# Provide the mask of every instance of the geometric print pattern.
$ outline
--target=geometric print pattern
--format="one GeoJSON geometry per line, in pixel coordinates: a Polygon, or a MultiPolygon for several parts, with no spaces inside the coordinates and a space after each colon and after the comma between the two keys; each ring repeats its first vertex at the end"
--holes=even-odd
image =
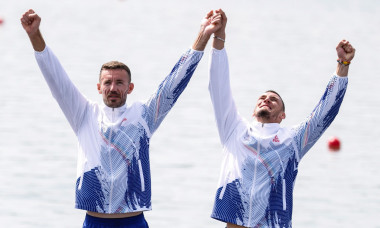
{"type": "Polygon", "coordinates": [[[247,227],[283,227],[288,228],[292,226],[293,193],[295,181],[298,171],[298,164],[302,158],[318,140],[337,115],[346,91],[348,79],[344,77],[332,76],[321,99],[308,117],[298,125],[291,128],[285,128],[276,123],[264,124],[256,122],[250,123],[241,118],[237,111],[229,86],[229,77],[227,56],[224,50],[219,51],[213,50],[210,68],[210,91],[218,128],[224,151],[219,184],[215,197],[215,201],[211,217],[218,220],[247,227]]]}
{"type": "Polygon", "coordinates": [[[56,57],[47,46],[43,52],[35,52],[36,60],[52,93],[77,136],[79,144],[75,208],[102,213],[123,213],[137,211],[151,210],[151,183],[149,153],[149,145],[150,139],[186,87],[204,53],[189,49],[183,54],[170,73],[158,87],[155,93],[145,102],[137,102],[114,109],[94,103],[86,99],[78,90],[72,82],[56,57]]]}

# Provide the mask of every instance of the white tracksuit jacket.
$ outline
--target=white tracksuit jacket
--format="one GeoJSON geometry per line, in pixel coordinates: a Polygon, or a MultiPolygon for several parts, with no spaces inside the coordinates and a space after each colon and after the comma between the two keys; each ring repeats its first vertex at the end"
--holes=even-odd
{"type": "Polygon", "coordinates": [[[210,69],[210,79],[209,88],[220,138],[224,149],[222,167],[217,189],[212,217],[219,220],[247,227],[291,227],[293,195],[293,189],[298,169],[299,161],[314,144],[331,123],[337,114],[345,93],[348,81],[347,77],[341,77],[334,75],[329,82],[321,99],[311,114],[300,124],[291,128],[281,127],[278,123],[263,124],[258,122],[248,123],[238,113],[231,94],[228,61],[225,49],[219,50],[213,49],[211,54],[210,69]]]}
{"type": "Polygon", "coordinates": [[[102,213],[121,213],[151,210],[151,185],[149,155],[149,143],[151,137],[187,85],[204,52],[189,49],[183,54],[171,72],[159,86],[156,92],[145,102],[138,102],[131,104],[126,104],[119,108],[112,108],[89,101],[82,95],[70,80],[58,60],[47,46],[44,51],[35,53],[38,64],[52,93],[65,115],[77,137],[79,145],[77,169],[76,196],[75,208],[102,213]]]}

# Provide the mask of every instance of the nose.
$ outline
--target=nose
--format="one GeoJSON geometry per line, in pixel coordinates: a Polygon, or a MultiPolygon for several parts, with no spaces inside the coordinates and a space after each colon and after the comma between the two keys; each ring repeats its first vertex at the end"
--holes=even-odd
{"type": "Polygon", "coordinates": [[[113,82],[112,82],[110,87],[110,91],[116,91],[116,84],[113,82]]]}

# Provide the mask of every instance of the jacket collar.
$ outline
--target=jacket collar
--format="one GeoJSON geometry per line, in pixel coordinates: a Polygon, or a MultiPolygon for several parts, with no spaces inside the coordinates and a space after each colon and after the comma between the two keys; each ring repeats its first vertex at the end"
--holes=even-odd
{"type": "Polygon", "coordinates": [[[252,123],[252,127],[256,129],[265,134],[273,134],[277,132],[281,127],[282,126],[278,123],[264,123],[258,122],[255,118],[252,123]]]}
{"type": "Polygon", "coordinates": [[[127,108],[127,104],[124,104],[123,106],[116,108],[112,108],[107,106],[103,104],[102,107],[102,109],[108,118],[108,119],[113,120],[111,119],[116,120],[114,119],[120,117],[121,114],[125,112],[127,108]]]}

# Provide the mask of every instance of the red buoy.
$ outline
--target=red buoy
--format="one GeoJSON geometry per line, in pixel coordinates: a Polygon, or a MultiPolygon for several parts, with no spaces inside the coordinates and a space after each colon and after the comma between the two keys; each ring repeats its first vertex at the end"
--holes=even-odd
{"type": "Polygon", "coordinates": [[[330,151],[335,152],[339,151],[340,149],[341,144],[340,141],[337,137],[331,137],[328,141],[328,147],[330,151]]]}

